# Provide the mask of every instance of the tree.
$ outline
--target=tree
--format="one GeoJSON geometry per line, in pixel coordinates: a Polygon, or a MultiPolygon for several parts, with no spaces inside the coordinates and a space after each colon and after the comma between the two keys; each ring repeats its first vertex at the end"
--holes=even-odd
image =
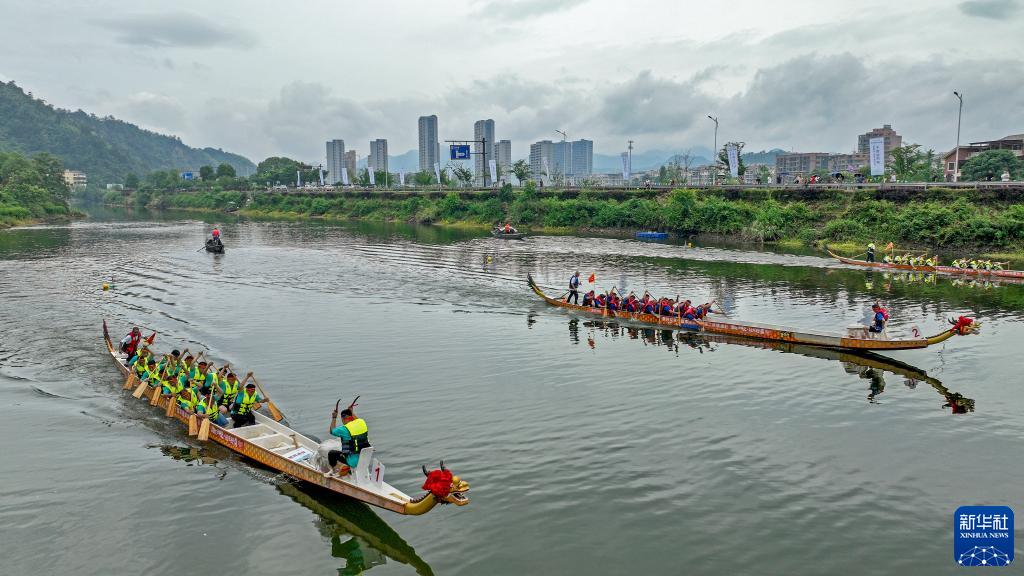
{"type": "Polygon", "coordinates": [[[922,172],[926,172],[928,166],[928,162],[925,153],[920,150],[921,146],[917,144],[911,144],[898,147],[892,149],[892,159],[889,164],[888,167],[896,176],[899,181],[907,181],[920,176],[922,172]]]}
{"type": "Polygon", "coordinates": [[[529,163],[522,159],[520,159],[511,165],[511,172],[514,174],[521,185],[527,181],[531,174],[531,169],[529,163]]]}
{"type": "Polygon", "coordinates": [[[718,158],[720,165],[724,166],[726,172],[731,173],[728,157],[728,148],[731,144],[737,148],[738,168],[738,175],[743,176],[746,169],[744,161],[742,157],[742,150],[744,146],[744,142],[729,142],[723,146],[719,153],[718,158]]]}
{"type": "Polygon", "coordinates": [[[456,178],[461,182],[463,187],[468,186],[473,178],[473,172],[460,163],[450,162],[448,166],[456,178]]]}
{"type": "Polygon", "coordinates": [[[235,168],[231,165],[226,163],[222,163],[217,166],[216,173],[217,178],[221,178],[226,177],[232,178],[236,177],[236,173],[235,168]]]}
{"type": "Polygon", "coordinates": [[[989,150],[973,156],[960,164],[962,176],[960,181],[970,181],[999,180],[1004,172],[1009,172],[1011,178],[1020,178],[1024,169],[1021,161],[1009,150],[989,150]]]}
{"type": "Polygon", "coordinates": [[[212,166],[206,165],[201,166],[199,171],[200,177],[204,182],[208,182],[214,179],[215,172],[212,166]]]}
{"type": "Polygon", "coordinates": [[[137,189],[139,186],[139,179],[137,175],[133,173],[130,173],[125,177],[124,186],[127,189],[137,189]]]}
{"type": "Polygon", "coordinates": [[[413,181],[416,185],[421,186],[427,186],[435,183],[434,175],[431,171],[423,170],[418,172],[413,175],[413,181]]]}

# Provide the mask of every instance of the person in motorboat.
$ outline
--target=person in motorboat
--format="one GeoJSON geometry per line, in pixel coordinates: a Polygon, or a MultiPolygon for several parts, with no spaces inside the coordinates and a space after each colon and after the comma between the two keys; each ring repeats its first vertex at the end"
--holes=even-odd
{"type": "Polygon", "coordinates": [[[514,227],[513,228],[509,222],[506,222],[504,226],[501,230],[502,233],[507,234],[513,234],[517,233],[517,231],[514,227]]]}
{"type": "Polygon", "coordinates": [[[268,398],[263,398],[256,390],[256,385],[252,382],[248,382],[243,390],[239,392],[231,406],[231,417],[234,423],[234,428],[237,428],[256,424],[254,411],[259,409],[262,402],[269,400],[268,398]]]}
{"type": "Polygon", "coordinates": [[[872,318],[871,325],[867,328],[870,333],[880,334],[884,333],[888,319],[888,312],[877,302],[872,305],[872,318]]]}
{"type": "Polygon", "coordinates": [[[350,407],[340,411],[332,411],[332,417],[329,429],[330,435],[341,438],[341,450],[330,450],[327,455],[332,470],[327,475],[334,476],[344,476],[350,473],[358,464],[360,452],[371,444],[368,439],[368,428],[366,422],[354,414],[353,408],[350,407]],[[341,416],[341,425],[337,426],[337,418],[341,416]]]}
{"type": "Polygon", "coordinates": [[[220,247],[223,245],[222,242],[219,229],[215,226],[211,233],[211,238],[207,241],[212,245],[216,245],[214,246],[220,247]]]}

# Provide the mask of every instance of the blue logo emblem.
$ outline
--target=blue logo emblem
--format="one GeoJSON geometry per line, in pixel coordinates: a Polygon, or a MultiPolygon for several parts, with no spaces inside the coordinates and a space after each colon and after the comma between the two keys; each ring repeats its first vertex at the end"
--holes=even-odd
{"type": "Polygon", "coordinates": [[[953,519],[954,543],[954,559],[960,566],[1006,566],[1012,563],[1014,554],[1014,527],[1013,512],[1008,506],[962,506],[955,511],[953,519]]]}

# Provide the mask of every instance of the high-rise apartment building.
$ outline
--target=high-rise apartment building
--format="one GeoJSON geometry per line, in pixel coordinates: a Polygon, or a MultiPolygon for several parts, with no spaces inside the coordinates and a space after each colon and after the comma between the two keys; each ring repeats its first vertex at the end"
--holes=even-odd
{"type": "Polygon", "coordinates": [[[419,168],[422,171],[432,172],[435,163],[439,161],[438,120],[436,115],[420,116],[418,122],[418,136],[419,168]]]}
{"type": "Polygon", "coordinates": [[[326,161],[328,174],[325,181],[330,184],[338,183],[342,181],[342,169],[345,159],[345,145],[343,140],[339,139],[336,139],[326,142],[326,161]]]}
{"type": "Polygon", "coordinates": [[[568,141],[562,141],[558,142],[553,142],[551,146],[551,150],[550,171],[549,176],[557,180],[572,174],[572,143],[568,141]]]}
{"type": "Polygon", "coordinates": [[[532,177],[537,180],[543,177],[549,177],[552,170],[552,147],[553,143],[549,140],[544,140],[531,144],[529,158],[532,177]]]}
{"type": "Polygon", "coordinates": [[[884,149],[887,162],[891,160],[891,154],[893,149],[902,146],[902,136],[898,135],[892,128],[890,124],[886,124],[881,128],[876,128],[864,134],[858,136],[858,142],[857,153],[866,155],[870,154],[869,145],[871,138],[884,137],[884,149]]]}
{"type": "Polygon", "coordinates": [[[590,176],[593,172],[593,141],[581,139],[571,143],[571,176],[590,176]]]}
{"type": "Polygon", "coordinates": [[[347,171],[350,184],[356,175],[357,157],[357,151],[354,149],[345,152],[344,159],[344,165],[347,171]]]}
{"type": "Polygon", "coordinates": [[[495,145],[495,124],[493,119],[475,121],[474,128],[474,170],[475,179],[478,185],[486,186],[490,181],[489,174],[489,161],[495,159],[494,151],[495,145]],[[483,145],[481,141],[485,142],[483,145]]]}
{"type": "Polygon", "coordinates": [[[388,167],[387,158],[388,154],[387,139],[377,139],[370,142],[370,152],[368,158],[368,168],[375,171],[387,171],[388,167]]]}
{"type": "Polygon", "coordinates": [[[495,156],[497,164],[500,169],[500,174],[499,178],[505,180],[506,182],[510,181],[511,167],[511,144],[510,140],[501,140],[495,143],[495,156]]]}

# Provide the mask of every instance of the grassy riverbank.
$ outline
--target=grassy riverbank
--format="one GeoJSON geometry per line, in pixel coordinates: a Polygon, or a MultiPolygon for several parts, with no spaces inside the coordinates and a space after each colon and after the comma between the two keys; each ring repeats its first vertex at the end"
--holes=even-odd
{"type": "MultiPolygon", "coordinates": [[[[507,219],[515,225],[531,229],[584,230],[588,229],[663,230],[683,235],[716,234],[752,242],[775,242],[791,245],[845,244],[852,249],[871,241],[954,251],[986,250],[1017,253],[1024,247],[1024,204],[974,201],[967,193],[926,201],[895,202],[862,197],[835,195],[816,200],[777,200],[771,190],[751,190],[738,198],[707,191],[680,189],[655,197],[639,191],[611,199],[598,192],[584,191],[573,197],[552,196],[542,197],[530,186],[520,189],[507,188],[493,193],[449,194],[435,199],[425,196],[353,198],[256,193],[254,201],[241,212],[248,215],[275,215],[488,226],[507,219]]],[[[220,210],[231,202],[243,205],[243,193],[221,192],[170,195],[158,198],[165,207],[220,210]]]]}

